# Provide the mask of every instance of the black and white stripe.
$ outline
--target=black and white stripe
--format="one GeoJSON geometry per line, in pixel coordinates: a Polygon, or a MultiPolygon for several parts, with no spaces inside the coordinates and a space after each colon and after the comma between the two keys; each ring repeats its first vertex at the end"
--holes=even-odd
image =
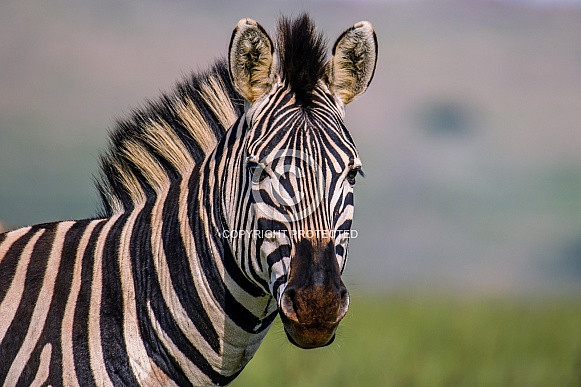
{"type": "MultiPolygon", "coordinates": [[[[232,381],[254,355],[281,307],[281,296],[289,279],[291,261],[306,238],[299,236],[306,230],[349,231],[353,212],[352,177],[362,167],[355,145],[343,124],[343,107],[348,101],[347,80],[338,81],[346,64],[326,60],[323,41],[306,15],[292,21],[282,19],[277,40],[273,43],[261,26],[249,19],[242,20],[234,31],[228,64],[220,60],[209,72],[195,75],[177,85],[175,91],[118,123],[112,134],[109,151],[103,155],[98,188],[103,200],[103,211],[94,219],[41,224],[0,234],[0,385],[19,386],[226,385],[232,381]],[[275,182],[284,195],[301,195],[306,199],[292,206],[282,205],[272,189],[275,182]],[[252,34],[258,57],[242,52],[248,34],[252,34]],[[276,173],[278,169],[304,172],[299,178],[289,179],[276,173]],[[295,68],[301,56],[310,58],[301,72],[295,68]],[[254,163],[258,163],[265,178],[253,178],[254,163]],[[251,231],[285,231],[274,238],[251,231]],[[318,203],[312,211],[301,212],[310,201],[318,203]],[[245,80],[240,68],[256,72],[245,80]],[[230,237],[233,231],[246,231],[242,237],[230,237]],[[309,162],[293,154],[308,155],[309,162]]],[[[348,237],[341,233],[321,240],[332,247],[341,272],[346,262],[348,237]]],[[[335,49],[358,33],[365,44],[376,39],[370,23],[358,24],[342,35],[335,49]]],[[[361,77],[368,85],[376,62],[373,55],[373,68],[365,67],[361,77]]]]}

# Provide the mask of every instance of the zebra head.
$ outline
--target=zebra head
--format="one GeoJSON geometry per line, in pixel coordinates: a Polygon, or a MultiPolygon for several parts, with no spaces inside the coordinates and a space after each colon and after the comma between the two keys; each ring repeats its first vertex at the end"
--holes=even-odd
{"type": "Polygon", "coordinates": [[[245,132],[245,149],[241,170],[249,218],[240,221],[239,225],[256,230],[246,251],[254,251],[259,266],[264,268],[262,275],[277,303],[279,313],[289,340],[300,348],[311,348],[328,345],[333,341],[338,324],[345,315],[349,304],[349,294],[341,278],[346,259],[353,212],[353,187],[362,165],[355,145],[344,124],[344,106],[366,90],[374,74],[377,54],[376,36],[370,22],[360,22],[345,31],[334,44],[331,58],[327,59],[324,39],[307,16],[303,15],[293,21],[284,18],[279,22],[277,39],[273,41],[263,27],[251,19],[241,19],[232,35],[229,53],[229,68],[234,86],[246,101],[245,132]]]}

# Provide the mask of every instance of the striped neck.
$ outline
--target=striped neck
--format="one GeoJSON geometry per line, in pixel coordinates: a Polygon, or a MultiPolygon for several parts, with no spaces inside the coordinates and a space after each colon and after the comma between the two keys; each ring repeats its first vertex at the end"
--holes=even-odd
{"type": "Polygon", "coordinates": [[[243,125],[235,125],[221,141],[205,162],[194,168],[187,178],[177,180],[145,204],[124,215],[134,231],[127,243],[132,260],[131,265],[136,288],[137,314],[146,318],[149,329],[144,338],[152,345],[164,348],[169,358],[177,359],[172,368],[174,373],[198,374],[201,368],[204,374],[214,375],[213,383],[223,384],[222,376],[234,377],[254,355],[276,315],[276,303],[270,295],[248,277],[240,263],[246,261],[223,236],[227,229],[225,217],[231,180],[237,178],[231,168],[224,168],[220,165],[233,156],[242,137],[243,125]],[[192,359],[178,359],[188,352],[200,354],[192,359]],[[164,332],[181,332],[170,337],[164,332]]]}

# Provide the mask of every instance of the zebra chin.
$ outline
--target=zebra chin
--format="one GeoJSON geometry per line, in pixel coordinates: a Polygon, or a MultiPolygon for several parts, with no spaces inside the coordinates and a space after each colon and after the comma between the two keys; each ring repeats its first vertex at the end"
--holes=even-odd
{"type": "Polygon", "coordinates": [[[288,321],[286,323],[283,316],[283,321],[285,332],[289,341],[296,346],[305,349],[310,349],[322,347],[332,344],[335,339],[335,334],[338,323],[328,327],[318,327],[292,323],[288,321]]]}

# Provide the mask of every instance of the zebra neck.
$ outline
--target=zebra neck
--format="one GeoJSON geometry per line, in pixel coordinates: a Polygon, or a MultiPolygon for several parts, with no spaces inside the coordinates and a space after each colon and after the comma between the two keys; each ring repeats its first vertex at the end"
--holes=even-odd
{"type": "Polygon", "coordinates": [[[226,240],[221,237],[223,226],[219,179],[225,177],[206,168],[215,168],[214,161],[209,160],[193,170],[189,177],[180,179],[147,203],[134,209],[131,214],[122,216],[133,231],[130,238],[124,238],[131,261],[130,266],[135,285],[136,312],[143,328],[143,339],[146,348],[163,348],[167,353],[167,358],[176,359],[175,364],[166,366],[171,375],[182,372],[186,375],[213,375],[217,378],[233,376],[242,369],[256,351],[276,315],[276,304],[271,296],[247,278],[226,240]],[[184,358],[184,353],[198,353],[197,358],[184,358]]]}
{"type": "Polygon", "coordinates": [[[194,271],[194,277],[203,278],[203,296],[212,306],[212,315],[220,318],[211,318],[216,330],[223,343],[223,359],[225,368],[243,367],[257,349],[276,315],[276,301],[264,288],[258,285],[248,273],[249,269],[242,264],[247,258],[239,251],[234,251],[224,233],[228,228],[228,213],[234,209],[226,206],[232,199],[234,182],[238,179],[239,168],[236,164],[241,158],[240,154],[246,129],[245,119],[243,115],[225,135],[205,162],[201,164],[198,171],[194,170],[188,182],[183,181],[180,186],[180,197],[177,201],[183,208],[178,212],[183,216],[187,215],[187,219],[180,219],[182,237],[190,249],[190,261],[194,271]]]}

